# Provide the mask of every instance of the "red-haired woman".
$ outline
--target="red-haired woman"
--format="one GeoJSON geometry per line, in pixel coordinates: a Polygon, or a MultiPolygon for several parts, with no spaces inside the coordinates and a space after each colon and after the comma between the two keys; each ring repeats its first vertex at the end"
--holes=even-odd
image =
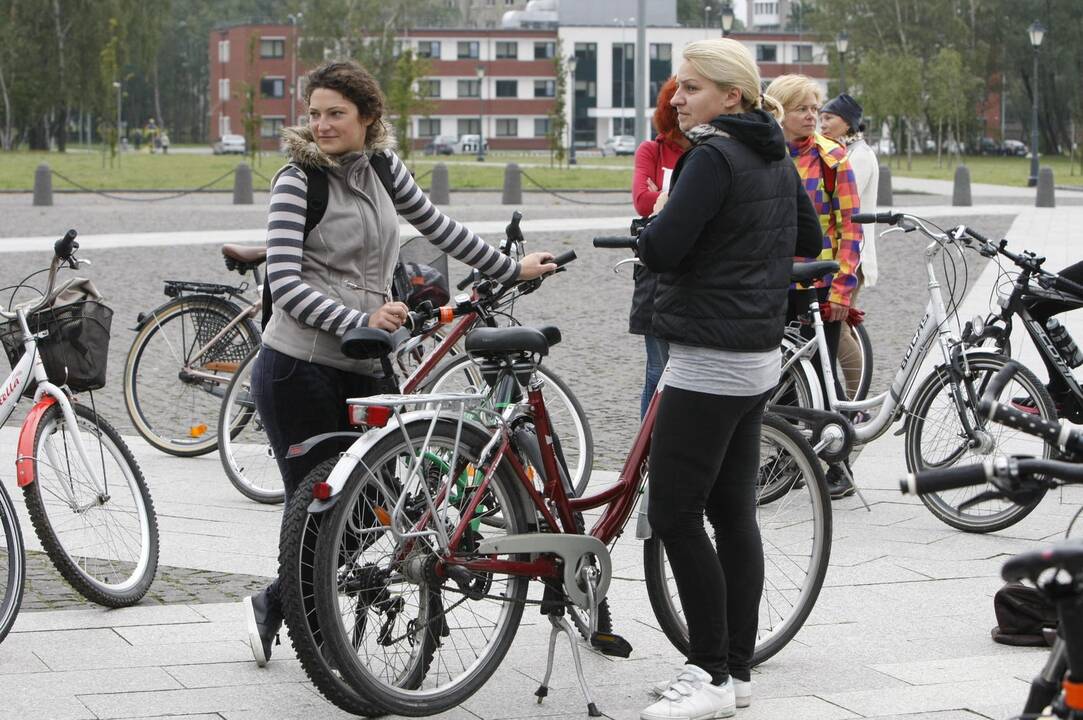
{"type": "MultiPolygon", "coordinates": [[[[658,134],[655,139],[643,142],[636,150],[632,190],[635,212],[644,217],[652,215],[659,198],[668,194],[670,176],[680,157],[691,145],[678,126],[676,109],[669,103],[677,88],[676,77],[671,77],[660,89],[652,122],[658,134]]],[[[644,386],[641,401],[641,417],[645,413],[668,359],[668,343],[650,333],[657,276],[638,264],[634,273],[635,285],[629,321],[629,333],[644,336],[647,357],[644,386]]]]}

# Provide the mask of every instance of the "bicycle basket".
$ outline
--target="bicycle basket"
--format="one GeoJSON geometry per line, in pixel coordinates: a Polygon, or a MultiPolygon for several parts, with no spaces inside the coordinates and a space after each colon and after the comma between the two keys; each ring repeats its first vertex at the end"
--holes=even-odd
{"type": "MultiPolygon", "coordinates": [[[[48,331],[48,335],[39,341],[38,348],[49,378],[57,384],[66,384],[74,392],[100,389],[105,386],[112,310],[97,300],[89,299],[48,307],[35,313],[27,319],[31,332],[48,331]]],[[[13,368],[25,352],[22,335],[16,321],[11,321],[0,327],[0,340],[13,368]]],[[[27,389],[28,394],[33,392],[33,382],[27,389]]]]}
{"type": "Polygon", "coordinates": [[[404,302],[412,309],[427,299],[435,308],[447,303],[450,297],[448,281],[448,255],[436,248],[423,237],[414,237],[401,244],[399,252],[399,261],[395,268],[393,284],[393,293],[395,298],[404,302]]]}

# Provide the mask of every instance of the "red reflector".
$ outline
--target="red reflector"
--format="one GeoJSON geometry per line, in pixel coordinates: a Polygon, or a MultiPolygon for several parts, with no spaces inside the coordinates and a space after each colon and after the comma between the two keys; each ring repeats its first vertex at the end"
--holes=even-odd
{"type": "Polygon", "coordinates": [[[312,495],[316,500],[327,500],[331,496],[332,488],[327,482],[318,482],[313,485],[312,495]]]}
{"type": "Polygon", "coordinates": [[[349,418],[351,425],[357,426],[380,427],[384,427],[389,420],[392,414],[392,409],[387,406],[367,406],[351,405],[349,408],[349,418]]]}
{"type": "Polygon", "coordinates": [[[299,444],[292,445],[288,448],[286,456],[290,458],[299,456],[304,453],[305,447],[303,443],[299,444]]]}

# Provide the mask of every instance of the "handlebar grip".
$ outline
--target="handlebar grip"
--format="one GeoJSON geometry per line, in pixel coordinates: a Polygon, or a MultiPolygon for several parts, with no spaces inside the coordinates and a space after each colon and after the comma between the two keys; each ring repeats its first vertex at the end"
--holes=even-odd
{"type": "Polygon", "coordinates": [[[984,484],[991,478],[991,462],[956,467],[926,470],[916,473],[910,473],[900,483],[900,488],[903,493],[919,495],[976,485],[984,484]]]}
{"type": "Polygon", "coordinates": [[[479,272],[475,269],[467,276],[458,282],[456,286],[459,291],[464,290],[476,281],[479,276],[479,272]]]}
{"type": "Polygon", "coordinates": [[[559,267],[563,266],[577,258],[576,250],[569,250],[557,256],[551,261],[559,267]]]}
{"type": "Polygon", "coordinates": [[[981,243],[989,243],[989,240],[984,235],[970,227],[966,227],[965,230],[968,235],[976,240],[981,243]]]}
{"type": "Polygon", "coordinates": [[[638,242],[636,238],[625,236],[600,236],[593,239],[593,247],[600,248],[630,249],[634,250],[638,249],[638,242]]]}
{"type": "Polygon", "coordinates": [[[875,213],[857,213],[852,216],[852,221],[859,224],[867,224],[876,223],[894,225],[901,219],[902,214],[889,211],[875,213]]]}
{"type": "Polygon", "coordinates": [[[1051,445],[1056,446],[1060,445],[1062,430],[1060,422],[1048,420],[1037,415],[1031,414],[999,402],[993,403],[993,407],[987,410],[984,406],[984,402],[979,402],[979,411],[987,413],[991,420],[1022,431],[1029,435],[1039,437],[1051,445]]]}
{"type": "Polygon", "coordinates": [[[75,240],[77,236],[77,231],[73,229],[69,229],[63,238],[57,240],[54,246],[54,252],[56,256],[63,260],[68,260],[71,256],[74,250],[78,249],[79,245],[75,240]]]}

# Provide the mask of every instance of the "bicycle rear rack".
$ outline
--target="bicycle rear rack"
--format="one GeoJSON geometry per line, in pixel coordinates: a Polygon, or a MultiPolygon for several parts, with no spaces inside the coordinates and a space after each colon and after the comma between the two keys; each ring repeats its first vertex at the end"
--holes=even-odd
{"type": "Polygon", "coordinates": [[[236,286],[204,282],[180,280],[165,280],[163,293],[169,297],[176,297],[185,292],[214,295],[241,295],[248,289],[249,285],[246,281],[236,286]]]}

